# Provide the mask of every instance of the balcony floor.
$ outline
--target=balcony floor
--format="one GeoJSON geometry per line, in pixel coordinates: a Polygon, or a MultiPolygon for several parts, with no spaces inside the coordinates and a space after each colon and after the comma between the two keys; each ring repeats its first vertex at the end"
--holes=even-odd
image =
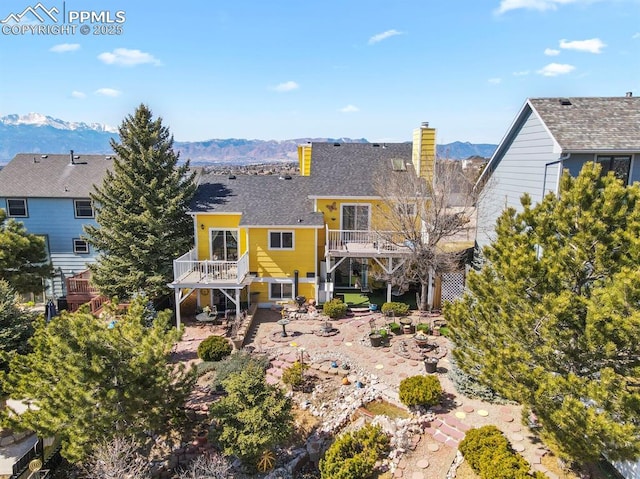
{"type": "Polygon", "coordinates": [[[250,284],[255,277],[252,275],[245,275],[245,277],[239,280],[235,274],[229,274],[225,275],[219,274],[218,275],[204,274],[198,271],[191,271],[171,283],[179,287],[200,288],[204,288],[208,287],[213,288],[241,288],[250,284]]]}

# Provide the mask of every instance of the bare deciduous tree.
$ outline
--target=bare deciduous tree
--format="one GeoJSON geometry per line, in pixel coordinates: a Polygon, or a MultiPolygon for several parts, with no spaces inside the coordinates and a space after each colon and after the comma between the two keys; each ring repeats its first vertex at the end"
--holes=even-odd
{"type": "Polygon", "coordinates": [[[98,445],[82,468],[88,477],[99,479],[144,479],[150,477],[148,463],[144,457],[139,453],[140,448],[139,444],[132,438],[122,437],[118,436],[108,442],[98,445]]]}
{"type": "Polygon", "coordinates": [[[189,466],[178,474],[178,479],[226,479],[230,477],[231,464],[226,458],[220,455],[214,454],[215,455],[201,456],[197,457],[189,466]]]}
{"type": "Polygon", "coordinates": [[[475,207],[477,196],[473,186],[475,178],[464,171],[459,162],[442,160],[437,162],[433,181],[429,182],[415,174],[410,165],[406,171],[392,171],[378,176],[375,188],[382,200],[377,212],[378,219],[376,227],[383,240],[408,253],[403,257],[404,263],[396,269],[380,265],[371,273],[403,291],[412,283],[421,284],[418,306],[421,311],[431,308],[433,299],[430,286],[435,276],[460,269],[462,255],[466,248],[473,246],[475,222],[475,207]]]}

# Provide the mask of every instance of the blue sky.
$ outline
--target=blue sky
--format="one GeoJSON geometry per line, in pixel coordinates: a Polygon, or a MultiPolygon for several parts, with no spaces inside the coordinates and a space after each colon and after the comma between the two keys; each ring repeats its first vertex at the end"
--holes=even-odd
{"type": "MultiPolygon", "coordinates": [[[[498,143],[527,97],[554,96],[623,96],[628,90],[640,95],[640,0],[354,0],[190,1],[164,3],[146,0],[41,0],[44,8],[61,12],[108,12],[111,21],[120,10],[124,23],[101,23],[113,32],[121,26],[121,34],[81,35],[80,26],[100,27],[100,23],[74,21],[75,35],[0,33],[0,116],[36,112],[71,121],[98,122],[116,126],[142,102],[147,103],[172,131],[176,140],[189,141],[223,138],[287,139],[305,137],[363,137],[373,141],[406,141],[422,120],[437,128],[438,143],[459,141],[498,143]]],[[[3,0],[0,6],[0,20],[36,5],[37,0],[3,0]]],[[[28,13],[21,22],[37,26],[40,22],[28,13]]]]}

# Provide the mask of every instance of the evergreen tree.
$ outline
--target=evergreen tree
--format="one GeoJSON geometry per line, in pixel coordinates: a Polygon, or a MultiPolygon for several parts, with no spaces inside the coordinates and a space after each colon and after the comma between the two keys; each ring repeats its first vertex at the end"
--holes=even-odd
{"type": "Polygon", "coordinates": [[[89,241],[101,253],[96,264],[91,267],[93,281],[104,295],[128,299],[134,292],[143,291],[153,300],[168,294],[167,284],[173,280],[173,260],[188,250],[193,242],[193,221],[186,213],[195,190],[194,173],[188,173],[188,163],[177,167],[179,155],[173,152],[173,138],[160,118],[154,120],[148,106],[140,105],[133,115],[128,116],[119,128],[120,143],[112,140],[111,145],[117,156],[114,160],[113,171],[108,172],[101,186],[97,186],[92,197],[96,205],[96,220],[99,226],[86,226],[85,231],[89,241]]]}
{"type": "Polygon", "coordinates": [[[466,372],[473,373],[503,396],[525,404],[536,414],[541,425],[541,436],[560,456],[582,462],[597,460],[603,453],[612,460],[637,458],[640,453],[640,272],[640,185],[625,186],[612,175],[601,177],[599,165],[588,163],[576,179],[565,173],[562,178],[559,195],[549,194],[535,207],[527,195],[522,198],[523,212],[507,209],[497,221],[497,240],[484,250],[486,263],[480,272],[470,272],[468,279],[468,291],[463,298],[446,308],[445,313],[457,346],[453,354],[466,372]]]}
{"type": "Polygon", "coordinates": [[[118,316],[114,315],[115,307],[110,313],[115,320],[99,319],[84,311],[73,313],[64,312],[47,323],[42,319],[37,321],[34,335],[30,341],[33,352],[11,358],[8,373],[2,373],[1,383],[10,398],[24,400],[34,406],[18,416],[9,407],[2,412],[4,423],[19,430],[32,430],[45,437],[56,436],[62,440],[62,455],[73,463],[85,460],[95,447],[116,437],[142,437],[150,433],[162,433],[174,426],[195,377],[192,371],[168,363],[172,346],[182,334],[174,328],[169,328],[170,310],[159,313],[151,327],[144,327],[145,307],[143,299],[136,299],[126,313],[118,316]]]}
{"type": "Polygon", "coordinates": [[[221,446],[224,455],[236,455],[250,465],[255,465],[259,455],[287,438],[293,430],[293,420],[291,414],[292,403],[278,387],[266,383],[264,369],[259,365],[251,363],[247,368],[238,373],[233,374],[222,382],[227,395],[210,406],[210,415],[219,423],[212,433],[221,446]]]}
{"type": "Polygon", "coordinates": [[[0,279],[5,280],[20,293],[42,291],[42,280],[52,276],[52,267],[48,261],[44,238],[39,236],[27,233],[24,224],[13,219],[7,219],[5,211],[0,208],[0,279]]]}
{"type": "Polygon", "coordinates": [[[29,350],[28,345],[28,339],[33,335],[33,323],[35,318],[34,314],[20,307],[17,295],[14,289],[5,280],[0,280],[0,369],[6,370],[7,363],[6,358],[15,353],[24,354],[29,350]]]}

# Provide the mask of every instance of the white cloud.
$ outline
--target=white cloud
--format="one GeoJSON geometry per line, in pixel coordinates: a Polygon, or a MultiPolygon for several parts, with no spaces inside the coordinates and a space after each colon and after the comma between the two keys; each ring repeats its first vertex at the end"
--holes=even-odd
{"type": "Polygon", "coordinates": [[[522,9],[543,11],[550,10],[556,10],[559,5],[578,2],[584,0],[501,0],[499,8],[496,11],[497,14],[502,14],[508,11],[513,10],[522,9]]]}
{"type": "Polygon", "coordinates": [[[299,88],[299,84],[294,81],[288,81],[279,84],[272,88],[276,91],[281,92],[287,92],[295,90],[299,88]]]}
{"type": "Polygon", "coordinates": [[[116,97],[120,96],[122,92],[118,90],[110,88],[101,88],[97,90],[96,89],[95,94],[111,97],[116,97]]]}
{"type": "Polygon", "coordinates": [[[71,94],[72,97],[78,99],[82,99],[86,98],[86,94],[83,92],[74,90],[71,94]]]}
{"type": "Polygon", "coordinates": [[[372,36],[368,41],[370,45],[380,42],[386,39],[395,36],[404,34],[403,33],[403,32],[392,29],[372,36]]]}
{"type": "Polygon", "coordinates": [[[546,48],[544,51],[544,54],[548,56],[556,56],[560,54],[560,50],[550,48],[546,48]]]}
{"type": "Polygon", "coordinates": [[[339,111],[345,113],[359,112],[359,108],[356,106],[350,104],[340,109],[339,111]]]}
{"type": "Polygon", "coordinates": [[[133,66],[141,64],[152,64],[159,67],[162,63],[152,55],[148,53],[135,49],[118,48],[110,52],[106,52],[99,54],[97,58],[105,63],[110,65],[129,66],[133,66]]]}
{"type": "Polygon", "coordinates": [[[502,81],[502,79],[500,78],[491,78],[487,81],[491,84],[500,84],[502,81]]]}
{"type": "Polygon", "coordinates": [[[519,71],[513,72],[513,75],[516,76],[526,76],[530,74],[530,71],[526,70],[527,71],[519,71]]]}
{"type": "Polygon", "coordinates": [[[602,49],[606,46],[599,38],[592,38],[594,39],[580,40],[574,41],[560,40],[560,48],[564,49],[573,50],[592,53],[597,54],[601,53],[602,49]]]}
{"type": "Polygon", "coordinates": [[[551,63],[536,72],[539,74],[545,76],[552,77],[565,74],[572,72],[576,68],[572,65],[555,63],[551,63]]]}
{"type": "Polygon", "coordinates": [[[76,51],[80,49],[80,44],[74,43],[75,44],[67,43],[61,43],[63,44],[59,44],[55,45],[49,49],[49,51],[57,53],[63,53],[67,52],[76,51]]]}

